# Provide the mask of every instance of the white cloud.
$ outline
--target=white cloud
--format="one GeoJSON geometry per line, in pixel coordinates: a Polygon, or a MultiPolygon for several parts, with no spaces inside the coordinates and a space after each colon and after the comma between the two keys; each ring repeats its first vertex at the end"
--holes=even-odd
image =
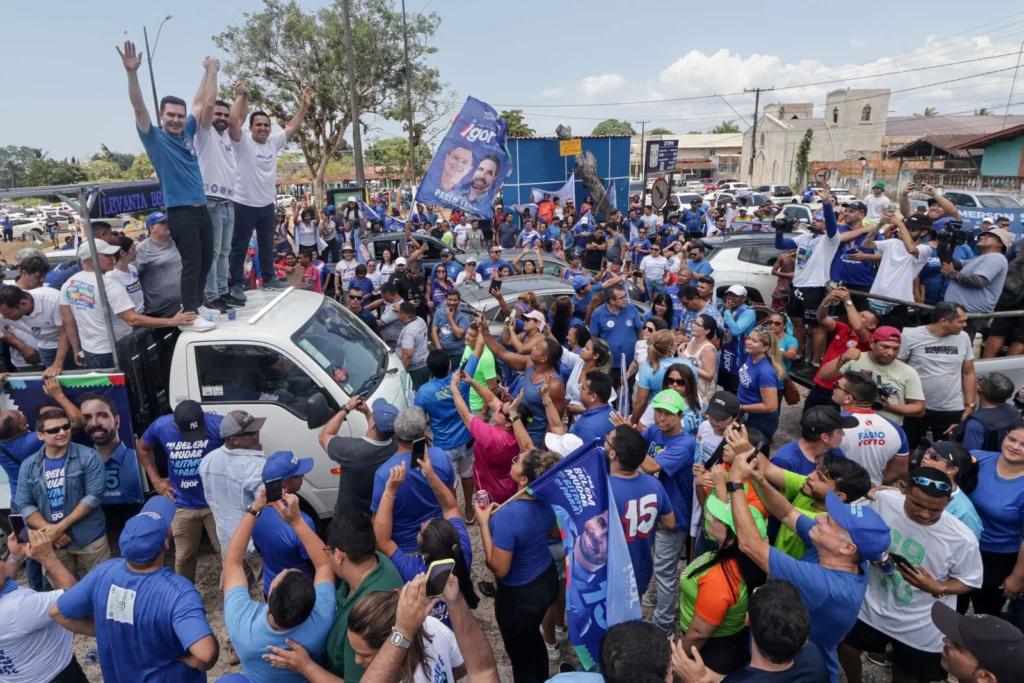
{"type": "Polygon", "coordinates": [[[548,88],[540,92],[540,97],[550,98],[560,96],[564,92],[562,88],[555,87],[553,88],[548,88]]]}
{"type": "Polygon", "coordinates": [[[588,76],[583,79],[579,87],[585,95],[591,96],[621,89],[625,85],[626,81],[624,77],[618,74],[604,74],[597,76],[588,76]]]}
{"type": "Polygon", "coordinates": [[[864,41],[857,39],[848,39],[848,45],[853,48],[857,50],[866,50],[866,44],[864,41]]]}

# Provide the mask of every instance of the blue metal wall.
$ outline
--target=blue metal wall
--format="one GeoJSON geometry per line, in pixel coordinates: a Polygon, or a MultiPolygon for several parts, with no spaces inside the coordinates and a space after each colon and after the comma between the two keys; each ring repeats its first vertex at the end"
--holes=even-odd
{"type": "MultiPolygon", "coordinates": [[[[531,188],[558,190],[575,170],[575,156],[559,156],[559,139],[526,138],[509,140],[508,145],[513,171],[502,188],[504,205],[529,203],[531,188]]],[[[627,135],[614,137],[581,137],[583,150],[591,152],[597,161],[597,173],[603,180],[614,180],[616,193],[616,208],[626,214],[629,200],[630,139],[627,135]]],[[[589,192],[577,176],[576,187],[576,205],[580,205],[589,192]]]]}

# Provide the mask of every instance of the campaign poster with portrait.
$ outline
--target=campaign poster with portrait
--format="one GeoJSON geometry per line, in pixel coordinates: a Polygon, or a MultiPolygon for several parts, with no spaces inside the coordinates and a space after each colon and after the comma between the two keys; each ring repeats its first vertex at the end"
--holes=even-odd
{"type": "MultiPolygon", "coordinates": [[[[104,460],[106,472],[106,486],[102,504],[133,504],[143,502],[144,497],[141,474],[136,452],[125,375],[119,373],[107,375],[66,376],[58,378],[65,396],[82,411],[86,424],[72,435],[72,441],[96,449],[104,460]]],[[[13,375],[4,381],[0,401],[0,410],[17,409],[25,415],[30,429],[34,429],[37,411],[41,405],[55,405],[55,401],[44,393],[42,378],[21,379],[13,375]]]]}
{"type": "Polygon", "coordinates": [[[496,194],[512,170],[506,144],[508,125],[491,106],[469,96],[429,164],[414,200],[424,204],[442,206],[486,219],[493,219],[493,205],[496,194]]]}

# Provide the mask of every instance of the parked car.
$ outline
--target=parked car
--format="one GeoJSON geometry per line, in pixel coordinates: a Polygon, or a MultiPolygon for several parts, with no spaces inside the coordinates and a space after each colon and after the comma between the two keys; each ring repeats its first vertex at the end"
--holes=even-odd
{"type": "Polygon", "coordinates": [[[738,284],[747,288],[749,301],[757,303],[770,303],[772,293],[776,287],[777,278],[771,274],[772,267],[783,252],[774,247],[774,233],[743,233],[723,236],[706,238],[702,241],[706,249],[706,258],[712,265],[716,291],[719,297],[724,297],[725,292],[730,286],[738,284]]]}
{"type": "Polygon", "coordinates": [[[758,207],[765,206],[770,199],[768,195],[760,193],[743,192],[745,193],[738,194],[736,198],[739,206],[754,207],[758,207]]]}
{"type": "Polygon", "coordinates": [[[831,195],[835,197],[840,204],[856,201],[855,195],[850,191],[843,188],[835,188],[830,190],[831,195]]]}
{"type": "Polygon", "coordinates": [[[958,207],[996,209],[1023,209],[1024,205],[1012,196],[1004,194],[957,190],[943,191],[943,195],[958,207]]]}
{"type": "Polygon", "coordinates": [[[763,193],[768,195],[775,200],[787,201],[794,196],[792,188],[788,185],[762,185],[757,188],[757,192],[763,193]]]}
{"type": "Polygon", "coordinates": [[[718,186],[719,191],[742,192],[742,191],[751,192],[752,188],[747,183],[737,182],[727,182],[718,186]]]}
{"type": "Polygon", "coordinates": [[[793,203],[782,206],[782,215],[793,217],[797,221],[810,225],[812,221],[815,211],[808,205],[793,203]]]}
{"type": "Polygon", "coordinates": [[[689,180],[691,181],[686,181],[682,187],[682,190],[686,192],[694,192],[702,194],[705,192],[705,184],[698,180],[689,180]]]}

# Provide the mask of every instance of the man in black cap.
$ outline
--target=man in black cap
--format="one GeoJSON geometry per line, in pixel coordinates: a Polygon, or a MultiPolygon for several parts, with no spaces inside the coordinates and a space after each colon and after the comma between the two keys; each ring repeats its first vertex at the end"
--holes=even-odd
{"type": "Polygon", "coordinates": [[[943,603],[934,603],[931,609],[932,621],[944,636],[941,666],[961,683],[1006,683],[1020,680],[1024,671],[1024,633],[1007,622],[992,615],[961,615],[943,603]]]}
{"type": "Polygon", "coordinates": [[[844,435],[844,429],[853,429],[859,425],[859,421],[850,416],[840,414],[833,406],[815,406],[804,411],[800,419],[801,437],[798,441],[788,443],[779,448],[771,458],[772,463],[784,469],[802,475],[809,475],[814,471],[824,455],[830,451],[844,456],[840,448],[844,435]]]}
{"type": "Polygon", "coordinates": [[[194,582],[200,542],[204,527],[217,553],[221,552],[213,513],[208,505],[198,467],[205,455],[225,444],[218,434],[224,417],[203,411],[199,402],[187,400],[176,405],[173,415],[163,415],[153,422],[137,442],[138,457],[157,493],[175,501],[176,509],[171,529],[175,544],[175,573],[194,582]],[[161,477],[155,463],[155,449],[158,444],[168,456],[167,478],[161,477]]]}

